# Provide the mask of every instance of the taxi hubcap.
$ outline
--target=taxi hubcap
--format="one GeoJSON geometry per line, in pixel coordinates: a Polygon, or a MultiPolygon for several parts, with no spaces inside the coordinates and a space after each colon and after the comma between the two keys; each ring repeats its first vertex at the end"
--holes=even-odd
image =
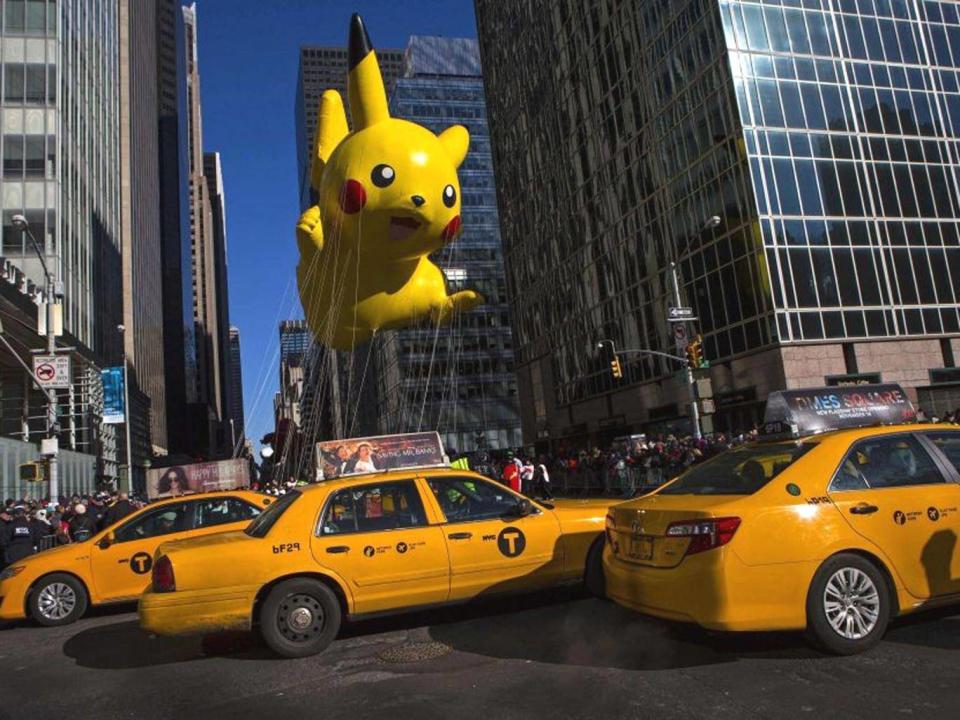
{"type": "Polygon", "coordinates": [[[879,594],[875,585],[871,578],[859,569],[847,567],[839,570],[832,575],[826,585],[823,597],[824,610],[827,618],[834,630],[844,638],[852,640],[862,639],[871,633],[876,626],[879,615],[880,603],[879,594]]]}
{"type": "Polygon", "coordinates": [[[295,642],[309,641],[323,630],[325,617],[322,607],[317,599],[309,595],[297,594],[285,599],[280,606],[278,616],[278,626],[283,636],[288,640],[295,642]]]}
{"type": "Polygon", "coordinates": [[[51,583],[42,589],[38,597],[38,607],[42,616],[51,620],[60,620],[68,616],[76,606],[76,595],[71,587],[63,583],[51,583]]]}

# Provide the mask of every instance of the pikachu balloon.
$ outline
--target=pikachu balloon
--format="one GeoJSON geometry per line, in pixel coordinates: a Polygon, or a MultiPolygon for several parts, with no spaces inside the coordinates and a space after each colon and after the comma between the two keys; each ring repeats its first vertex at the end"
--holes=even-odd
{"type": "Polygon", "coordinates": [[[467,152],[470,136],[463,126],[452,126],[438,135],[417,124],[390,117],[379,64],[360,16],[352,15],[349,44],[348,96],[354,128],[350,133],[339,92],[326,90],[320,101],[311,180],[317,203],[301,216],[296,230],[300,256],[297,274],[300,297],[309,326],[318,340],[337,350],[349,350],[369,340],[378,330],[404,327],[428,319],[437,324],[447,322],[458,312],[468,311],[484,301],[478,293],[469,290],[448,294],[443,273],[427,256],[455,239],[461,231],[460,192],[457,171],[467,152]]]}

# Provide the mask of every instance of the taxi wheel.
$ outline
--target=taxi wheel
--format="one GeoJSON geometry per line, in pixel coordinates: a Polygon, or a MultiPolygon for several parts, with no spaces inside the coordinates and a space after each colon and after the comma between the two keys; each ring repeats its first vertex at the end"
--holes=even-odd
{"type": "Polygon", "coordinates": [[[885,633],[890,617],[891,600],[888,584],[879,569],[866,559],[854,554],[839,554],[826,561],[818,570],[812,581],[807,601],[808,635],[815,645],[833,654],[850,655],[866,651],[878,643],[885,633]]]}
{"type": "Polygon", "coordinates": [[[66,625],[74,622],[85,614],[88,604],[88,598],[86,590],[82,583],[73,576],[62,573],[54,573],[41,578],[32,589],[28,602],[30,615],[38,623],[45,626],[57,626],[66,625]]]}
{"type": "Polygon", "coordinates": [[[323,651],[336,638],[341,622],[341,609],[335,594],[324,583],[308,578],[298,578],[283,582],[272,589],[261,607],[259,619],[262,637],[269,647],[282,656],[290,658],[306,657],[323,651]]]}
{"type": "Polygon", "coordinates": [[[602,599],[606,598],[606,591],[603,564],[604,536],[600,535],[589,548],[586,558],[584,578],[584,583],[587,590],[591,595],[602,599]]]}

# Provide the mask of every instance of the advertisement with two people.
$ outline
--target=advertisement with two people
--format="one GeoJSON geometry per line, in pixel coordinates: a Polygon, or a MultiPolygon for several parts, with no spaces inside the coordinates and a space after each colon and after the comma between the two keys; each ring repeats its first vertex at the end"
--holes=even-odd
{"type": "Polygon", "coordinates": [[[439,435],[436,431],[398,435],[391,435],[342,440],[326,441],[317,443],[317,465],[321,479],[331,479],[343,476],[379,472],[388,470],[442,466],[447,462],[439,435]]]}

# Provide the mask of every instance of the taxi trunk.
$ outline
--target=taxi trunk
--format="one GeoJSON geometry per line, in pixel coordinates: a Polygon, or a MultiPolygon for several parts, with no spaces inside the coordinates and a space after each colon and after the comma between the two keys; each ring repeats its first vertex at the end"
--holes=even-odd
{"type": "Polygon", "coordinates": [[[739,526],[740,519],[732,506],[743,496],[653,495],[625,505],[611,508],[607,517],[607,541],[615,557],[624,562],[647,567],[666,568],[676,567],[689,555],[716,548],[729,542],[739,526]]]}

